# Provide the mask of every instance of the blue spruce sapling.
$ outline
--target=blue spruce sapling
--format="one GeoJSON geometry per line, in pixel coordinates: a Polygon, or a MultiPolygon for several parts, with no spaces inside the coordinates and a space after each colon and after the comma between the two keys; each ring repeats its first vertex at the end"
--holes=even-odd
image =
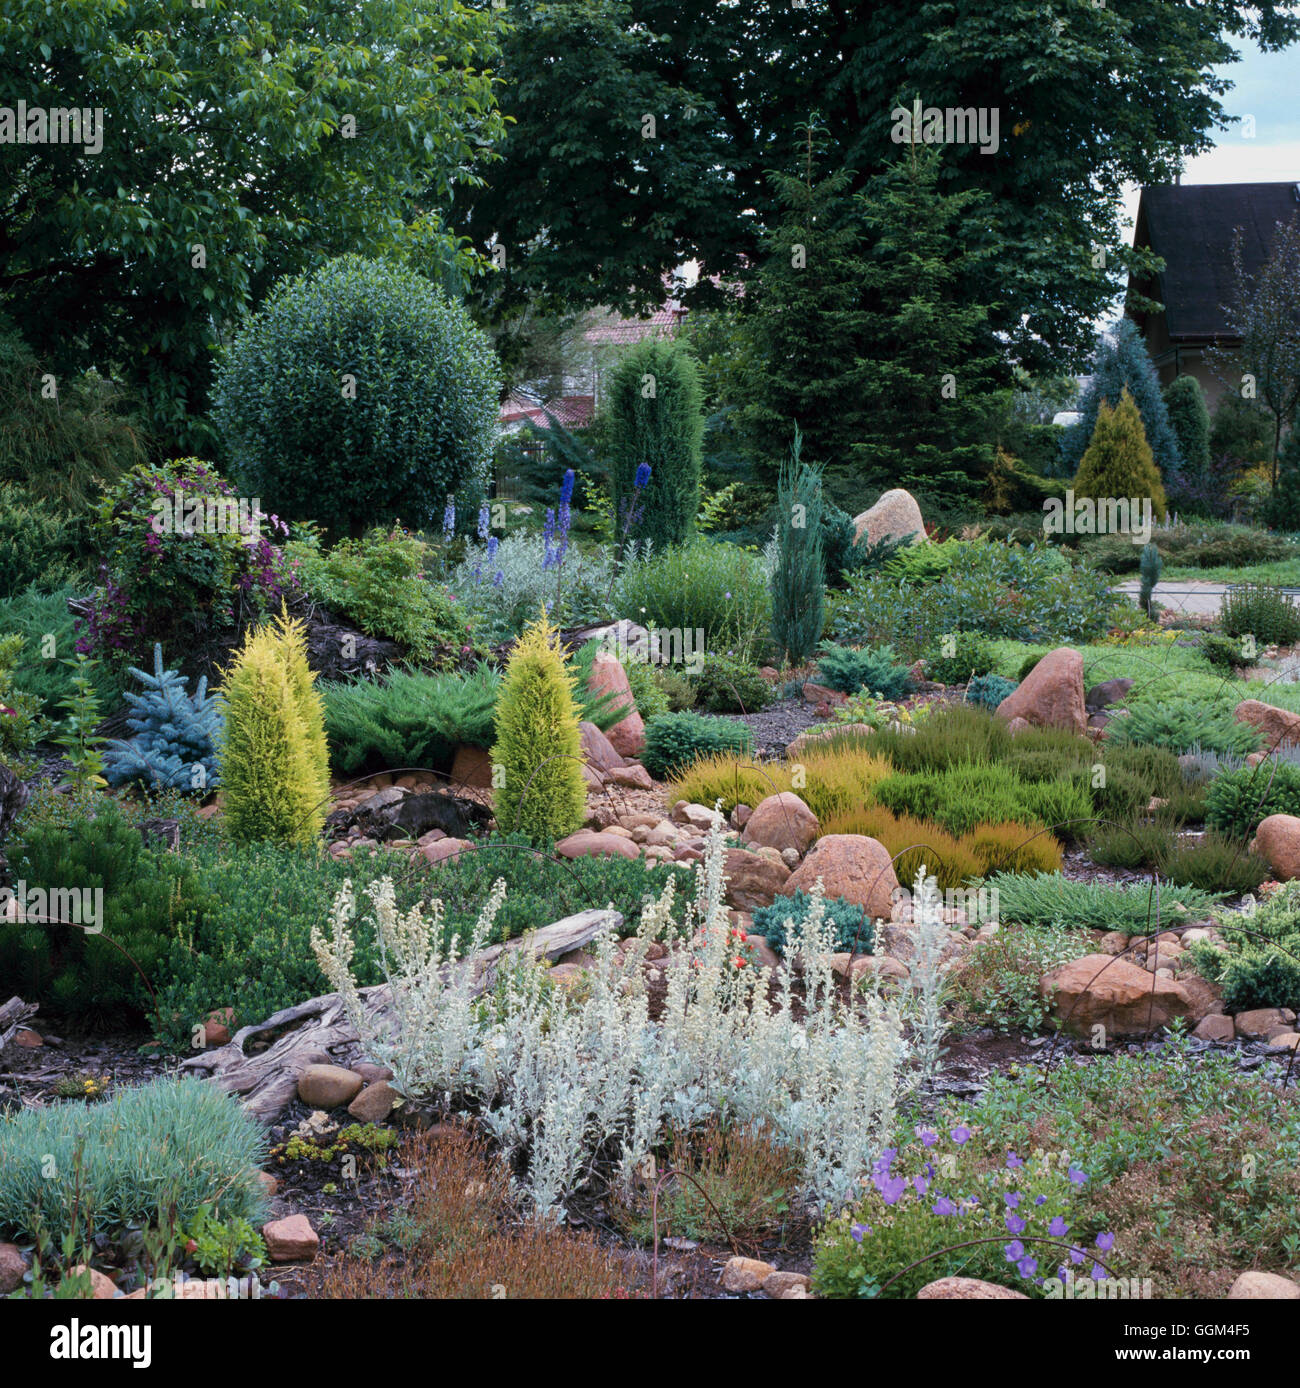
{"type": "Polygon", "coordinates": [[[147,787],[193,791],[201,796],[216,785],[218,774],[213,742],[221,730],[221,716],[215,696],[208,693],[206,677],[201,678],[193,695],[187,693],[188,678],[163,667],[161,644],[154,644],[154,674],[132,668],[130,672],[143,686],[143,694],[125,694],[133,712],[126,722],[134,735],[129,740],[111,739],[104,749],[105,776],[111,786],[140,781],[147,787]]]}

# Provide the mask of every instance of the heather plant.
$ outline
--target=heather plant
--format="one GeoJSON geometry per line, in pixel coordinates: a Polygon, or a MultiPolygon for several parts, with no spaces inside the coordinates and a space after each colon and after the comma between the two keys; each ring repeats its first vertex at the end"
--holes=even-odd
{"type": "Polygon", "coordinates": [[[329,789],[328,754],[321,700],[308,665],[302,624],[283,617],[248,632],[219,690],[224,723],[216,754],[223,791],[223,820],[232,839],[238,843],[266,840],[305,843],[316,839],[323,825],[329,789]]]}
{"type": "Polygon", "coordinates": [[[1022,1156],[1012,1149],[995,1154],[964,1121],[946,1130],[919,1124],[914,1139],[902,1148],[886,1147],[871,1166],[871,1186],[866,1195],[822,1226],[815,1240],[813,1287],[819,1296],[845,1298],[912,1297],[927,1283],[949,1276],[974,1277],[1040,1296],[1043,1277],[1078,1269],[1078,1276],[1102,1277],[1106,1271],[1095,1259],[1109,1254],[1115,1236],[1092,1230],[1078,1193],[1089,1177],[1076,1163],[1055,1163],[1049,1155],[1022,1156]]]}
{"type": "Polygon", "coordinates": [[[165,1079],[123,1090],[105,1102],[90,1106],[60,1104],[43,1108],[23,1108],[0,1121],[0,1167],[7,1173],[0,1185],[0,1232],[21,1242],[34,1241],[45,1250],[57,1248],[68,1233],[83,1232],[89,1242],[120,1234],[132,1225],[152,1226],[159,1218],[160,1199],[165,1196],[182,1222],[194,1219],[205,1205],[224,1220],[244,1219],[259,1226],[267,1215],[266,1197],[257,1176],[266,1154],[266,1135],[235,1098],[205,1080],[165,1079]]]}
{"type": "Polygon", "coordinates": [[[1220,895],[1189,886],[1178,886],[1159,879],[1128,885],[1076,881],[1054,873],[996,873],[987,880],[991,900],[997,900],[997,918],[1000,923],[1055,924],[1069,928],[1144,934],[1201,919],[1220,901],[1220,895]]]}
{"type": "MultiPolygon", "coordinates": [[[[847,1200],[888,1132],[904,1080],[900,1014],[869,992],[855,1005],[843,1004],[831,970],[831,931],[823,924],[820,900],[804,921],[793,923],[787,954],[802,963],[803,989],[797,1013],[791,972],[733,968],[724,881],[725,846],[719,823],[710,834],[681,932],[689,938],[700,932],[701,948],[667,966],[667,993],[652,1025],[642,968],[648,949],[669,934],[676,883],[670,876],[659,901],[646,907],[631,944],[618,951],[608,930],[593,940],[586,986],[579,996],[544,987],[546,971],[527,948],[518,953],[491,993],[473,998],[471,973],[429,943],[438,936],[419,911],[402,917],[383,883],[370,891],[376,930],[394,994],[394,1030],[384,1035],[359,1000],[349,969],[354,901],[349,891],[336,901],[328,929],[312,936],[321,967],[342,996],[367,1053],[391,1063],[398,1087],[411,1098],[475,1102],[507,1160],[528,1153],[526,1195],[540,1218],[563,1217],[567,1198],[589,1175],[596,1154],[609,1154],[614,1188],[626,1190],[668,1133],[698,1126],[722,1111],[740,1125],[762,1121],[803,1157],[800,1187],[807,1198],[830,1205],[847,1200]]],[[[502,887],[490,897],[466,953],[486,942],[502,887]]]]}
{"type": "Polygon", "coordinates": [[[1278,587],[1261,584],[1230,585],[1221,606],[1220,624],[1225,635],[1236,638],[1252,637],[1258,647],[1271,644],[1290,645],[1300,641],[1300,613],[1291,598],[1278,587]]]}
{"type": "Polygon", "coordinates": [[[161,644],[154,643],[154,674],[133,668],[129,672],[144,686],[144,694],[126,693],[126,700],[132,711],[126,722],[133,735],[129,740],[111,739],[104,746],[105,777],[111,786],[138,783],[149,789],[160,787],[206,794],[218,781],[214,741],[220,736],[221,718],[215,695],[208,695],[206,677],[201,677],[193,696],[187,692],[188,678],[164,667],[161,644]]]}
{"type": "Polygon", "coordinates": [[[763,798],[784,791],[795,791],[824,825],[833,816],[859,810],[871,797],[871,787],[891,772],[887,761],[872,754],[870,742],[845,737],[825,737],[806,747],[795,762],[754,764],[749,758],[722,751],[700,756],[674,775],[671,785],[672,796],[701,804],[719,804],[727,814],[740,802],[755,807],[763,798]]]}
{"type": "Polygon", "coordinates": [[[493,765],[501,768],[501,784],[495,789],[494,810],[498,825],[510,832],[521,832],[539,840],[554,840],[569,834],[582,825],[586,805],[578,711],[574,697],[574,678],[544,613],[525,632],[512,651],[501,686],[495,714],[496,741],[492,749],[493,765]]]}

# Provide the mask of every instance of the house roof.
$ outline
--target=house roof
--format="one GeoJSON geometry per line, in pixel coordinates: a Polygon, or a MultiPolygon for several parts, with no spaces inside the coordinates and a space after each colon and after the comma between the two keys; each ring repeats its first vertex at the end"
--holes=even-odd
{"type": "Polygon", "coordinates": [[[584,333],[584,339],[589,343],[599,345],[633,345],[650,336],[672,336],[686,315],[686,310],[675,302],[670,302],[647,317],[638,319],[615,319],[595,325],[584,333]]]}
{"type": "Polygon", "coordinates": [[[543,404],[518,391],[511,393],[499,410],[499,424],[504,427],[529,423],[543,429],[550,427],[549,415],[565,428],[580,428],[590,423],[594,415],[594,396],[590,394],[562,396],[543,404]]]}
{"type": "MultiPolygon", "coordinates": [[[[1300,213],[1300,182],[1271,182],[1204,185],[1160,185],[1142,189],[1135,231],[1134,247],[1149,247],[1165,260],[1166,268],[1146,290],[1165,306],[1166,329],[1172,340],[1236,341],[1223,310],[1235,293],[1232,253],[1235,231],[1241,230],[1243,262],[1248,274],[1256,273],[1267,257],[1277,223],[1288,222],[1300,213]]],[[[1134,315],[1141,322],[1147,315],[1134,315]]]]}

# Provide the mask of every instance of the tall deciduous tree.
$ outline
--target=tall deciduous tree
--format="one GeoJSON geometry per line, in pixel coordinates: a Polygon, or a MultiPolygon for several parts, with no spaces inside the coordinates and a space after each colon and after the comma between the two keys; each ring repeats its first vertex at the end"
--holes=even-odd
{"type": "Polygon", "coordinates": [[[662,300],[663,276],[694,255],[706,271],[691,297],[702,304],[759,264],[764,234],[778,221],[780,189],[768,184],[797,123],[816,111],[828,134],[827,167],[850,169],[852,191],[862,190],[897,154],[891,112],[900,102],[998,112],[999,148],[987,155],[974,143],[951,148],[944,189],[986,189],[1000,240],[978,300],[1002,305],[993,323],[1030,370],[1077,364],[1124,271],[1141,261],[1122,229],[1124,185],[1169,181],[1183,158],[1208,147],[1223,120],[1221,68],[1240,58],[1234,39],[1274,49],[1296,40],[1300,17],[1288,0],[1206,0],[1196,5],[1140,0],[1102,6],[1091,0],[1007,0],[992,7],[948,1],[746,0],[745,4],[687,5],[678,0],[512,0],[501,70],[508,80],[503,109],[513,120],[489,188],[474,196],[475,238],[497,233],[507,249],[506,279],[492,282],[492,294],[546,291],[564,301],[646,308],[662,300]]]}
{"type": "Polygon", "coordinates": [[[276,279],[345,252],[398,255],[431,274],[463,280],[482,262],[457,235],[452,201],[475,183],[501,127],[491,73],[499,19],[454,0],[388,0],[383,4],[287,0],[84,0],[9,0],[0,10],[0,107],[101,111],[94,142],[0,144],[0,298],[43,362],[62,374],[93,364],[117,370],[142,393],[149,422],[170,447],[206,448],[212,441],[194,419],[205,407],[212,351],[237,316],[276,279]]]}
{"type": "Polygon", "coordinates": [[[1278,487],[1278,463],[1283,432],[1300,408],[1300,216],[1277,225],[1268,256],[1257,275],[1251,276],[1244,267],[1240,231],[1234,239],[1233,256],[1235,301],[1228,309],[1230,325],[1243,342],[1236,352],[1222,351],[1211,354],[1220,370],[1228,369],[1233,387],[1247,399],[1254,399],[1270,414],[1272,425],[1271,467],[1273,488],[1278,487]]]}

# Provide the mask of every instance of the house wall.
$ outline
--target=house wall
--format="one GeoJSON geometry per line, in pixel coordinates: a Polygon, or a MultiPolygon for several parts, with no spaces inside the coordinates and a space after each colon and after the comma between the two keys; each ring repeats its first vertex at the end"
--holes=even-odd
{"type": "Polygon", "coordinates": [[[1144,337],[1148,352],[1156,369],[1162,387],[1168,384],[1180,374],[1192,374],[1202,386],[1211,415],[1226,388],[1216,375],[1205,357],[1204,348],[1172,344],[1165,326],[1164,314],[1160,313],[1148,316],[1144,337]]]}

